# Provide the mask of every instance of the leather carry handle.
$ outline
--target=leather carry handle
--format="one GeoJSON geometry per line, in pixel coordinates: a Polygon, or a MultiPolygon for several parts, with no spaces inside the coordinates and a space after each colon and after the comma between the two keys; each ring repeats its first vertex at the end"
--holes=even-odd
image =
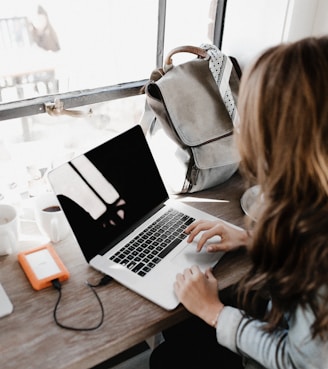
{"type": "Polygon", "coordinates": [[[172,56],[177,53],[185,52],[194,54],[202,58],[206,59],[208,58],[208,54],[206,50],[200,47],[186,45],[184,46],[180,46],[175,48],[170,51],[166,58],[164,62],[164,71],[166,71],[172,68],[173,64],[172,60],[172,56]]]}
{"type": "MultiPolygon", "coordinates": [[[[152,72],[150,77],[150,81],[157,81],[169,70],[173,67],[172,56],[177,53],[185,52],[194,54],[206,60],[209,56],[206,50],[200,47],[186,45],[184,46],[180,46],[173,49],[169,52],[165,59],[163,68],[156,69],[152,72]]],[[[141,88],[140,92],[141,94],[145,93],[146,88],[147,84],[141,88]]]]}

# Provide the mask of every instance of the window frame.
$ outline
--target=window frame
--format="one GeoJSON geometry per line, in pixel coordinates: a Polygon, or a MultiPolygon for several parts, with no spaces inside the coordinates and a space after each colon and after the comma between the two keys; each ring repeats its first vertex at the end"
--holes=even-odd
{"type": "MultiPolygon", "coordinates": [[[[38,97],[0,104],[0,121],[46,113],[46,105],[55,103],[55,99],[59,99],[62,104],[64,109],[70,109],[103,102],[139,95],[142,87],[147,83],[148,79],[129,82],[98,88],[81,90],[42,96],[38,97]]],[[[164,54],[166,15],[166,8],[167,0],[158,0],[158,18],[157,41],[157,47],[156,68],[163,66],[164,54]]],[[[217,0],[217,5],[215,17],[213,40],[213,44],[221,49],[223,35],[226,9],[227,0],[217,0]]]]}

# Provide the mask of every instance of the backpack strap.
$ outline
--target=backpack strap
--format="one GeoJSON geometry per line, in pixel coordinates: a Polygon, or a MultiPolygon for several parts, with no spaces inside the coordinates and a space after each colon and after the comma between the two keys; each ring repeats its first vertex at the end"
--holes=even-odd
{"type": "Polygon", "coordinates": [[[207,53],[210,57],[209,62],[209,68],[218,87],[223,101],[226,108],[232,121],[234,126],[237,126],[239,118],[236,103],[233,97],[229,83],[232,70],[234,66],[230,58],[221,52],[215,45],[209,44],[202,44],[201,46],[207,53]]]}

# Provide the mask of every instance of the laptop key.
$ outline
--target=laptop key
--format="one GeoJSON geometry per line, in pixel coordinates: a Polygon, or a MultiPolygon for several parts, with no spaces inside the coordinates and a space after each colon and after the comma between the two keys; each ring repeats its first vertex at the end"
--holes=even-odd
{"type": "Polygon", "coordinates": [[[133,272],[138,273],[145,265],[145,264],[141,262],[137,264],[132,270],[133,272]]]}
{"type": "Polygon", "coordinates": [[[134,266],[135,268],[136,262],[135,261],[131,261],[130,263],[126,265],[127,268],[131,270],[133,270],[134,266]]]}
{"type": "Polygon", "coordinates": [[[158,257],[163,258],[175,248],[181,241],[180,239],[176,239],[174,240],[163,250],[162,251],[158,256],[158,257]]]}
{"type": "Polygon", "coordinates": [[[194,222],[195,220],[194,218],[190,217],[184,217],[184,224],[187,226],[194,222]]]}

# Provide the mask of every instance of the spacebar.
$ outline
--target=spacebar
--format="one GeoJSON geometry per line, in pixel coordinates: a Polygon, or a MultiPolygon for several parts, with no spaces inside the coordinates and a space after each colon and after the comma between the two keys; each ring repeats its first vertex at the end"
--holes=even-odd
{"type": "Polygon", "coordinates": [[[162,250],[160,254],[159,253],[158,257],[163,258],[177,246],[181,241],[181,239],[180,239],[176,238],[178,239],[173,240],[166,248],[162,250]]]}

